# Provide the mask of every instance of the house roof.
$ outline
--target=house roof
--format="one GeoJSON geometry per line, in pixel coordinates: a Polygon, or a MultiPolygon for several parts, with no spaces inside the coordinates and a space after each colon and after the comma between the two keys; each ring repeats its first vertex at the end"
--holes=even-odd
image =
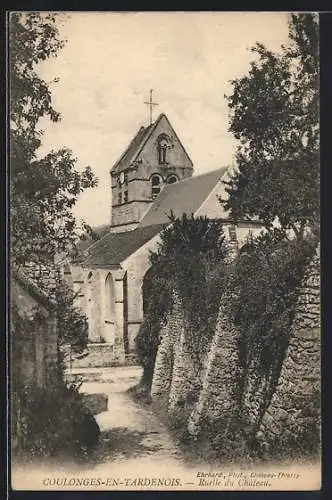
{"type": "Polygon", "coordinates": [[[14,303],[18,305],[20,312],[26,313],[31,311],[35,303],[36,303],[45,309],[50,312],[54,310],[56,306],[55,300],[43,290],[29,277],[21,270],[17,271],[12,271],[12,276],[11,297],[14,303]]]}
{"type": "Polygon", "coordinates": [[[143,228],[139,227],[134,230],[117,233],[109,233],[100,240],[98,241],[87,250],[88,255],[83,263],[83,267],[113,268],[117,266],[138,249],[162,230],[165,226],[165,224],[158,224],[156,225],[151,225],[143,228]]]}
{"type": "Polygon", "coordinates": [[[173,184],[166,185],[162,190],[140,223],[138,227],[146,227],[152,225],[169,223],[169,218],[171,209],[176,217],[181,217],[184,213],[190,215],[195,213],[206,199],[219,180],[227,172],[227,167],[222,168],[202,175],[192,177],[173,184]]]}

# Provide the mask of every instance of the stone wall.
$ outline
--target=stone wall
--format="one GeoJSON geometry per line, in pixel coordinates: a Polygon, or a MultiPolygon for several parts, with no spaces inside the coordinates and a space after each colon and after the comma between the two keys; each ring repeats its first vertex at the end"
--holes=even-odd
{"type": "MultiPolygon", "coordinates": [[[[72,368],[91,368],[108,367],[123,364],[124,360],[122,345],[120,349],[117,344],[99,343],[92,343],[87,345],[87,351],[84,356],[78,357],[72,360],[71,364],[72,368]]],[[[68,361],[67,365],[69,369],[70,364],[68,361]]]]}
{"type": "Polygon", "coordinates": [[[239,357],[238,332],[230,322],[225,311],[226,297],[222,298],[213,339],[201,366],[193,356],[180,300],[176,300],[174,308],[161,332],[161,339],[156,358],[151,394],[152,400],[162,405],[172,424],[177,421],[193,436],[197,436],[216,422],[221,433],[227,433],[230,422],[240,422],[248,429],[243,429],[250,443],[257,443],[273,450],[288,443],[295,450],[309,449],[319,445],[320,413],[320,296],[319,257],[317,253],[307,269],[300,289],[289,343],[276,388],[269,378],[260,378],[255,376],[255,365],[251,366],[244,380],[239,357]],[[273,394],[269,393],[273,386],[273,394]]]}
{"type": "Polygon", "coordinates": [[[95,271],[88,286],[91,287],[90,295],[88,300],[91,300],[91,309],[88,310],[92,313],[88,316],[89,328],[89,339],[93,342],[99,342],[104,340],[104,330],[102,304],[102,296],[103,276],[99,271],[95,271]]]}
{"type": "Polygon", "coordinates": [[[46,265],[41,263],[31,262],[27,262],[24,267],[24,273],[28,279],[32,279],[42,290],[47,290],[50,294],[55,288],[60,275],[58,267],[55,264],[49,263],[46,265]]]}
{"type": "Polygon", "coordinates": [[[51,387],[56,383],[60,374],[58,363],[58,338],[57,323],[54,310],[54,304],[48,305],[48,298],[28,277],[18,282],[15,278],[12,282],[11,293],[12,304],[17,308],[17,319],[12,318],[11,333],[11,351],[13,364],[12,369],[17,382],[21,388],[25,386],[35,386],[40,388],[51,387]],[[40,292],[40,298],[36,294],[40,292]]]}
{"type": "Polygon", "coordinates": [[[211,345],[207,359],[207,364],[204,376],[202,389],[199,396],[198,402],[189,418],[188,427],[189,434],[198,435],[201,429],[202,422],[206,421],[210,424],[223,420],[227,429],[228,422],[234,417],[238,407],[239,399],[239,389],[238,385],[241,376],[238,352],[238,333],[234,327],[230,324],[225,313],[224,308],[225,298],[222,298],[215,329],[215,333],[211,345]]]}
{"type": "MultiPolygon", "coordinates": [[[[139,222],[152,203],[152,200],[146,200],[133,200],[127,203],[124,203],[120,205],[114,205],[112,208],[112,224],[111,228],[113,232],[116,232],[116,226],[124,225],[125,229],[130,231],[132,225],[139,222]]],[[[128,189],[132,189],[130,183],[128,189]]]]}
{"type": "Polygon", "coordinates": [[[308,268],[299,293],[295,317],[293,322],[289,346],[287,350],[277,387],[270,404],[262,420],[258,434],[258,438],[265,447],[278,447],[292,443],[300,447],[304,444],[304,440],[312,439],[318,443],[320,415],[320,268],[318,251],[308,268]]]}
{"type": "Polygon", "coordinates": [[[198,399],[201,388],[202,380],[201,382],[202,372],[200,364],[202,362],[197,357],[193,351],[191,337],[191,325],[184,321],[182,325],[178,327],[178,333],[179,337],[178,341],[174,346],[174,356],[172,376],[168,405],[168,415],[173,426],[178,426],[187,420],[194,406],[198,399]]]}
{"type": "MultiPolygon", "coordinates": [[[[79,308],[87,317],[89,328],[89,342],[102,345],[113,346],[112,350],[108,347],[104,348],[105,354],[105,363],[110,364],[109,356],[111,350],[115,353],[113,360],[116,364],[120,358],[124,361],[124,305],[125,301],[124,292],[124,284],[125,274],[122,269],[93,269],[81,268],[78,266],[71,266],[70,271],[65,277],[68,284],[72,283],[72,286],[77,295],[75,306],[79,308]]],[[[98,361],[96,366],[100,366],[101,361],[98,361]]]]}
{"type": "Polygon", "coordinates": [[[174,355],[175,349],[178,344],[183,321],[181,304],[175,299],[172,312],[168,315],[165,326],[161,329],[160,336],[160,342],[156,357],[151,392],[152,401],[156,401],[160,399],[165,400],[167,406],[171,388],[173,375],[174,355]]]}
{"type": "Polygon", "coordinates": [[[162,329],[160,335],[160,344],[157,353],[151,391],[152,402],[164,405],[165,414],[167,412],[170,423],[174,426],[179,426],[188,418],[198,398],[201,387],[201,372],[199,362],[192,350],[191,333],[191,327],[189,323],[185,321],[182,304],[178,296],[174,293],[173,308],[168,317],[166,325],[162,329]]]}
{"type": "Polygon", "coordinates": [[[25,330],[24,336],[18,339],[14,336],[13,341],[16,345],[14,346],[17,354],[15,364],[15,368],[19,382],[21,386],[28,386],[41,388],[52,387],[57,380],[59,375],[57,351],[57,335],[56,324],[54,318],[44,318],[46,319],[31,322],[29,329],[25,330]]]}

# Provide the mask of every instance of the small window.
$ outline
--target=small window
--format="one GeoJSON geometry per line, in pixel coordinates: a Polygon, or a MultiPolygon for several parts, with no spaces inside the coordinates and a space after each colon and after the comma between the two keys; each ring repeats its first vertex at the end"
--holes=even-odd
{"type": "Polygon", "coordinates": [[[229,229],[229,236],[231,241],[233,242],[237,242],[237,239],[236,230],[235,226],[230,226],[229,229]]]}
{"type": "Polygon", "coordinates": [[[159,164],[166,164],[167,160],[166,156],[167,154],[167,150],[170,146],[170,138],[165,134],[161,134],[158,138],[158,160],[159,164]]]}
{"type": "Polygon", "coordinates": [[[159,155],[159,164],[165,164],[166,162],[166,148],[161,146],[160,146],[158,151],[159,155]]]}
{"type": "Polygon", "coordinates": [[[167,179],[167,184],[172,184],[177,182],[178,180],[177,176],[175,175],[170,175],[167,179]]]}
{"type": "Polygon", "coordinates": [[[118,195],[118,204],[122,204],[122,192],[119,192],[118,195]]]}
{"type": "Polygon", "coordinates": [[[154,174],[151,178],[151,195],[152,199],[155,199],[158,195],[159,194],[161,189],[162,179],[160,175],[156,174],[154,174]]]}
{"type": "Polygon", "coordinates": [[[128,175],[127,171],[124,175],[124,183],[127,187],[128,183],[128,175]]]}
{"type": "Polygon", "coordinates": [[[124,203],[127,203],[128,201],[128,190],[125,190],[124,193],[124,203]]]}

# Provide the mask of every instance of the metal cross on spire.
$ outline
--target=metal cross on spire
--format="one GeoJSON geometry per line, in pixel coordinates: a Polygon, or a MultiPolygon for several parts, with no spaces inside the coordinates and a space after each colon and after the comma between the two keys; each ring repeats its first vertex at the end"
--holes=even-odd
{"type": "Polygon", "coordinates": [[[144,103],[148,105],[149,109],[150,122],[150,126],[152,123],[152,116],[153,106],[157,106],[159,104],[154,102],[153,101],[152,97],[153,89],[151,89],[150,92],[150,96],[149,101],[145,101],[144,103]]]}

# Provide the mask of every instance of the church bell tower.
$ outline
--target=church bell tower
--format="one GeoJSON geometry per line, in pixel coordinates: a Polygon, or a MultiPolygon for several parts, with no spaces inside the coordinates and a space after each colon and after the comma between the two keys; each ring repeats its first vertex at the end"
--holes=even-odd
{"type": "Polygon", "coordinates": [[[162,114],[152,123],[152,107],[158,103],[152,103],[152,91],[150,91],[150,99],[148,103],[150,107],[150,125],[141,127],[120,158],[111,169],[112,208],[111,225],[111,232],[120,232],[135,229],[144,215],[157,198],[160,192],[166,184],[176,183],[193,175],[193,164],[185,149],[165,114],[162,114]]]}

